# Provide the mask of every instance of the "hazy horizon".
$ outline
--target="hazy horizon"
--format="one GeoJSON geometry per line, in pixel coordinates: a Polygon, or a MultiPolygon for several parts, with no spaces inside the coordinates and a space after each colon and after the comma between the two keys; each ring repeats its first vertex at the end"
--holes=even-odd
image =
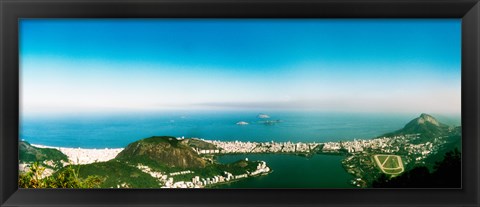
{"type": "Polygon", "coordinates": [[[341,20],[337,19],[283,20],[254,19],[248,20],[203,20],[181,19],[135,20],[131,19],[81,20],[21,19],[20,27],[21,110],[23,114],[102,113],[189,110],[297,110],[343,112],[461,114],[460,20],[450,19],[341,20]]]}

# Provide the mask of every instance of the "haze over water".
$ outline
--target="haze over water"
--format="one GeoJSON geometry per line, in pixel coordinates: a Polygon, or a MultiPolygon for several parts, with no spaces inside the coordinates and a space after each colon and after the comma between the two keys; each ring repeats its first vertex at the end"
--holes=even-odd
{"type": "MultiPolygon", "coordinates": [[[[82,115],[60,116],[46,118],[38,117],[26,117],[21,120],[20,138],[35,144],[64,147],[99,148],[112,148],[123,147],[134,141],[152,136],[196,137],[205,139],[231,141],[235,140],[244,141],[271,141],[282,142],[286,141],[299,142],[321,142],[372,138],[401,128],[418,114],[390,115],[366,113],[360,114],[313,112],[273,112],[267,113],[272,117],[268,120],[280,120],[280,122],[273,125],[266,125],[257,116],[259,112],[213,112],[187,112],[174,112],[145,114],[89,115],[82,115]],[[247,125],[236,125],[240,120],[250,123],[247,125]]],[[[442,119],[455,125],[455,119],[442,119]]]]}

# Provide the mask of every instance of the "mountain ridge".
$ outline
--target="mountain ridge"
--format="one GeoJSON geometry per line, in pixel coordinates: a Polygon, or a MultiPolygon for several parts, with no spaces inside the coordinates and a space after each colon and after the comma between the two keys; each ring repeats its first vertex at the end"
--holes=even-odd
{"type": "Polygon", "coordinates": [[[31,145],[29,142],[25,141],[19,141],[19,161],[22,162],[40,162],[47,161],[62,162],[60,161],[68,162],[68,157],[60,151],[56,149],[46,148],[39,148],[31,145]]]}
{"type": "Polygon", "coordinates": [[[190,146],[174,137],[166,136],[154,136],[148,138],[142,139],[129,144],[125,149],[116,156],[116,159],[124,160],[128,160],[139,157],[150,160],[159,165],[164,165],[168,167],[189,168],[203,168],[207,166],[207,162],[198,155],[190,146]]]}
{"type": "Polygon", "coordinates": [[[448,131],[452,129],[452,127],[440,122],[434,117],[423,112],[420,116],[414,119],[409,122],[401,129],[381,135],[380,137],[388,137],[404,135],[409,134],[419,134],[419,139],[415,141],[418,143],[423,143],[429,141],[429,140],[437,137],[447,135],[448,131]]]}

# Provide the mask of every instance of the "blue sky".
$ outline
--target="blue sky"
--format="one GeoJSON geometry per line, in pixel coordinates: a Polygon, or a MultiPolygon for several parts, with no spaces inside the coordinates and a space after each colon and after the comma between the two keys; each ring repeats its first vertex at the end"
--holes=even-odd
{"type": "Polygon", "coordinates": [[[95,20],[55,19],[22,19],[20,23],[20,54],[22,111],[26,113],[57,112],[136,111],[190,109],[226,109],[230,110],[259,109],[292,109],[355,112],[399,112],[460,113],[460,59],[461,19],[305,19],[301,20],[271,19],[195,19],[158,19],[154,20],[112,19],[95,20]]]}

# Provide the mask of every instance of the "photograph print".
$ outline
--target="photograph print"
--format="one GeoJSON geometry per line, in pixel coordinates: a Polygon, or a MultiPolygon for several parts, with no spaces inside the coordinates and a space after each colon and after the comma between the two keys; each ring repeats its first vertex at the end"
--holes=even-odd
{"type": "Polygon", "coordinates": [[[461,116],[461,19],[19,19],[20,94],[19,169],[18,188],[130,188],[141,189],[186,188],[247,189],[461,188],[462,143],[461,116]]]}

